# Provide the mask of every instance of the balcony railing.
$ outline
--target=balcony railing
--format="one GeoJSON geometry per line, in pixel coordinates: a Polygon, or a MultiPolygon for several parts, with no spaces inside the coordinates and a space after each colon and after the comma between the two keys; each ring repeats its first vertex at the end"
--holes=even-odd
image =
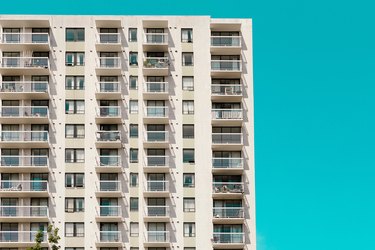
{"type": "Polygon", "coordinates": [[[242,85],[238,84],[212,84],[211,87],[211,91],[212,95],[225,96],[231,95],[240,96],[242,95],[242,85]]]}
{"type": "Polygon", "coordinates": [[[120,141],[121,139],[120,132],[118,131],[98,131],[97,134],[97,141],[105,142],[108,141],[120,141]]]}
{"type": "Polygon", "coordinates": [[[120,116],[120,107],[118,106],[100,106],[98,112],[99,110],[98,115],[100,117],[116,117],[120,116]]]}
{"type": "Polygon", "coordinates": [[[163,217],[168,216],[170,215],[169,206],[146,206],[145,212],[145,216],[154,217],[163,217]]]}
{"type": "Polygon", "coordinates": [[[48,207],[46,206],[0,206],[0,217],[48,217],[48,207]]]}
{"type": "Polygon", "coordinates": [[[161,44],[168,44],[168,34],[166,33],[145,33],[145,39],[144,43],[147,44],[156,44],[154,45],[161,44]]]}
{"type": "Polygon", "coordinates": [[[103,180],[99,181],[99,191],[103,192],[107,192],[120,191],[120,181],[106,181],[103,180]]]}
{"type": "MultiPolygon", "coordinates": [[[[0,242],[7,243],[33,243],[35,242],[35,238],[38,232],[39,231],[0,231],[0,242]]],[[[47,242],[47,232],[43,232],[42,241],[43,242],[47,242]]]]}
{"type": "Polygon", "coordinates": [[[214,207],[213,210],[213,217],[216,218],[244,218],[244,208],[242,207],[214,207]]]}
{"type": "Polygon", "coordinates": [[[120,166],[121,164],[121,157],[117,155],[102,155],[100,156],[99,157],[99,166],[120,166]]]}
{"type": "Polygon", "coordinates": [[[147,231],[145,235],[145,241],[149,243],[166,243],[170,241],[169,236],[169,232],[167,231],[147,231]]]}
{"type": "Polygon", "coordinates": [[[148,93],[164,93],[168,92],[168,82],[145,82],[145,92],[148,93]]]}
{"type": "Polygon", "coordinates": [[[168,181],[158,180],[148,180],[146,183],[146,191],[149,192],[161,192],[168,191],[169,189],[169,183],[168,181]]]}
{"type": "Polygon", "coordinates": [[[242,144],[242,133],[212,133],[212,144],[242,144]]]}
{"type": "Polygon", "coordinates": [[[244,184],[241,182],[213,182],[213,193],[243,193],[244,191],[244,184]]]}
{"type": "Polygon", "coordinates": [[[119,231],[100,231],[100,242],[120,242],[122,240],[121,237],[121,232],[119,231]]]}
{"type": "Polygon", "coordinates": [[[47,118],[49,114],[47,106],[2,106],[1,109],[1,117],[8,117],[17,118],[15,117],[24,118],[34,118],[45,117],[47,118]]]}
{"type": "Polygon", "coordinates": [[[145,131],[145,141],[148,142],[164,142],[168,141],[168,131],[145,131]]]}
{"type": "Polygon", "coordinates": [[[243,110],[241,109],[212,109],[212,119],[217,120],[242,120],[243,118],[243,110]]]}
{"type": "Polygon", "coordinates": [[[99,209],[100,209],[99,214],[101,216],[121,216],[121,206],[113,206],[111,205],[107,206],[101,205],[99,209]]]}
{"type": "Polygon", "coordinates": [[[163,118],[168,117],[168,107],[164,106],[146,106],[145,109],[145,113],[146,117],[151,118],[163,118]]]}
{"type": "Polygon", "coordinates": [[[157,69],[161,69],[170,67],[169,66],[169,62],[168,57],[146,57],[144,61],[144,68],[157,69]]]}
{"type": "Polygon", "coordinates": [[[97,90],[98,93],[111,93],[120,92],[120,86],[119,82],[99,82],[97,90]]]}
{"type": "Polygon", "coordinates": [[[47,57],[2,57],[1,63],[1,67],[4,68],[49,68],[49,58],[47,57]]]}
{"type": "Polygon", "coordinates": [[[1,42],[5,44],[48,44],[49,42],[49,34],[47,33],[3,33],[2,36],[1,42]]]}
{"type": "Polygon", "coordinates": [[[2,131],[1,134],[1,138],[0,138],[2,142],[48,142],[48,131],[2,131]]]}
{"type": "Polygon", "coordinates": [[[241,36],[211,36],[211,46],[216,47],[237,47],[241,46],[241,36]]]}
{"type": "Polygon", "coordinates": [[[243,168],[243,159],[241,158],[213,158],[213,168],[218,169],[239,169],[243,168]]]}
{"type": "Polygon", "coordinates": [[[120,34],[118,33],[99,33],[98,36],[98,43],[101,44],[117,44],[121,43],[120,34]]]}
{"type": "Polygon", "coordinates": [[[244,243],[244,234],[243,232],[235,233],[214,232],[213,235],[213,243],[220,244],[239,244],[244,243]]]}
{"type": "Polygon", "coordinates": [[[211,70],[214,71],[237,71],[241,71],[241,60],[211,60],[211,70]]]}
{"type": "Polygon", "coordinates": [[[116,68],[120,68],[121,66],[121,64],[120,57],[99,57],[99,63],[98,67],[101,68],[109,68],[107,69],[116,68]]]}
{"type": "Polygon", "coordinates": [[[10,191],[21,192],[28,191],[32,192],[39,191],[48,191],[48,183],[47,181],[37,180],[26,181],[10,180],[12,181],[5,180],[1,180],[0,185],[1,191],[10,191]]]}
{"type": "Polygon", "coordinates": [[[168,156],[162,155],[150,155],[146,156],[146,166],[151,167],[164,166],[168,166],[168,160],[169,160],[168,156]]]}
{"type": "Polygon", "coordinates": [[[31,167],[38,166],[48,166],[48,156],[42,155],[23,156],[13,155],[2,155],[1,158],[1,166],[8,166],[12,167],[23,166],[33,166],[31,167]]]}
{"type": "Polygon", "coordinates": [[[23,93],[47,93],[48,91],[48,82],[38,81],[22,81],[18,82],[14,81],[3,81],[1,84],[1,92],[23,93]]]}

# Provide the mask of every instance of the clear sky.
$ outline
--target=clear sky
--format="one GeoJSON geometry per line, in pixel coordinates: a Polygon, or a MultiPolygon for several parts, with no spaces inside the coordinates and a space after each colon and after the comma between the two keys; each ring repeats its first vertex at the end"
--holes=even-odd
{"type": "Polygon", "coordinates": [[[372,1],[324,0],[241,0],[231,1],[191,0],[185,1],[173,0],[124,0],[120,1],[108,0],[94,1],[72,0],[31,0],[25,1],[13,0],[1,0],[0,14],[111,14],[136,15],[146,14],[197,15],[203,14],[218,17],[253,17],[254,55],[256,180],[258,250],[375,250],[375,114],[375,22],[374,15],[375,5],[372,1]]]}

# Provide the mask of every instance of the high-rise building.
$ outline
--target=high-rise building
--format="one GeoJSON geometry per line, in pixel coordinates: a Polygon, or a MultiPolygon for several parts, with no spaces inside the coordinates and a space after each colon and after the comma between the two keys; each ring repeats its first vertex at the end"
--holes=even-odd
{"type": "Polygon", "coordinates": [[[35,235],[41,231],[45,250],[49,247],[46,237],[47,225],[52,224],[59,229],[61,248],[67,250],[99,249],[104,250],[127,249],[167,250],[256,249],[255,214],[252,52],[252,19],[215,19],[208,16],[24,16],[2,15],[0,19],[0,85],[1,112],[0,117],[1,182],[0,191],[0,250],[23,249],[34,245],[35,235]]]}

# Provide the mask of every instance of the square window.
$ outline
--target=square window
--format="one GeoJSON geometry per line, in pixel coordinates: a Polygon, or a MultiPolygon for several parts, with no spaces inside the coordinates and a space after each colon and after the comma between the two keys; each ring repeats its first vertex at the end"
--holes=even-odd
{"type": "Polygon", "coordinates": [[[194,101],[190,100],[186,101],[183,101],[183,114],[187,114],[190,115],[194,114],[194,101]]]}
{"type": "Polygon", "coordinates": [[[194,149],[183,149],[183,163],[195,163],[195,160],[194,149]]]}
{"type": "Polygon", "coordinates": [[[183,198],[183,208],[184,212],[195,212],[195,198],[183,198]]]}
{"type": "Polygon", "coordinates": [[[192,173],[185,173],[187,174],[183,174],[183,187],[190,187],[190,188],[195,186],[195,175],[192,173]]]}
{"type": "Polygon", "coordinates": [[[193,53],[189,53],[191,52],[187,53],[182,53],[182,65],[185,66],[193,66],[193,53]]]}
{"type": "Polygon", "coordinates": [[[186,125],[188,124],[184,124],[183,127],[183,138],[188,139],[194,138],[194,125],[192,124],[186,125]]]}
{"type": "Polygon", "coordinates": [[[189,28],[185,28],[181,29],[181,42],[184,43],[192,43],[193,41],[193,29],[189,28]]]}
{"type": "Polygon", "coordinates": [[[184,223],[184,237],[195,237],[195,223],[191,222],[187,223],[184,223]]]}
{"type": "Polygon", "coordinates": [[[194,89],[194,78],[191,76],[186,76],[182,77],[182,89],[186,91],[193,91],[194,89]]]}

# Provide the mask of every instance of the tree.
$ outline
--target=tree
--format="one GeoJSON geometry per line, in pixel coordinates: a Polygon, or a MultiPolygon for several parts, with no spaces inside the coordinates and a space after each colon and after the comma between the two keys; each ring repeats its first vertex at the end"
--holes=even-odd
{"type": "MultiPolygon", "coordinates": [[[[60,237],[58,234],[59,228],[54,227],[53,225],[49,225],[47,229],[47,237],[48,243],[52,244],[51,245],[51,249],[53,250],[57,250],[61,248],[61,247],[58,243],[61,238],[60,237]]],[[[38,231],[35,236],[35,245],[32,247],[26,249],[28,250],[42,250],[41,244],[43,241],[45,232],[42,230],[38,230],[38,231]]]]}

